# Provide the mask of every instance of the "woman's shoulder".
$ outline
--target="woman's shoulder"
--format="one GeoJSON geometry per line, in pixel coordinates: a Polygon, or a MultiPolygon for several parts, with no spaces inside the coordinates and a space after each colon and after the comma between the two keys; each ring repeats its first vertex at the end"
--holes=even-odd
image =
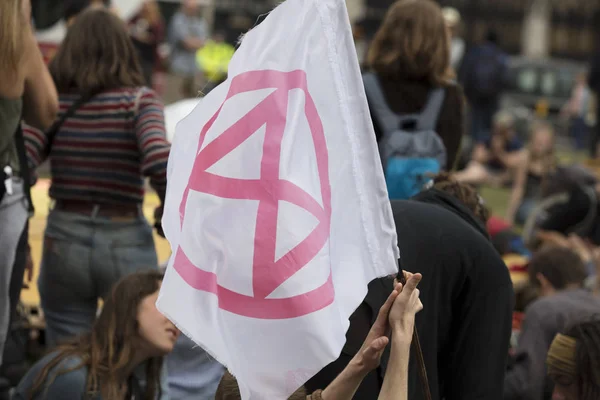
{"type": "MultiPolygon", "coordinates": [[[[85,391],[87,379],[87,368],[80,357],[76,356],[67,356],[58,363],[57,365],[50,369],[41,390],[47,392],[48,398],[52,398],[50,394],[66,391],[73,394],[81,390],[85,391]]],[[[38,379],[39,374],[51,363],[59,357],[59,353],[55,352],[47,355],[37,362],[22,379],[16,389],[15,400],[30,398],[30,392],[38,379]]]]}

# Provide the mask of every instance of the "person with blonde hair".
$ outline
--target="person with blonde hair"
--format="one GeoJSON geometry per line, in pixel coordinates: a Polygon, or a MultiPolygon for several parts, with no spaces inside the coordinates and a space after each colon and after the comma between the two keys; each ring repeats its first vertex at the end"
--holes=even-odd
{"type": "Polygon", "coordinates": [[[523,145],[517,135],[515,127],[515,120],[512,114],[506,111],[500,111],[494,116],[491,137],[485,141],[476,144],[473,150],[471,160],[464,170],[456,172],[454,176],[458,181],[472,185],[489,184],[493,186],[500,186],[510,181],[514,175],[516,170],[523,160],[523,145]]]}
{"type": "Polygon", "coordinates": [[[20,127],[21,119],[42,130],[49,128],[55,118],[58,108],[57,92],[37,44],[31,21],[31,7],[30,0],[1,0],[0,5],[0,202],[0,366],[2,362],[2,355],[9,325],[11,310],[17,306],[10,301],[11,280],[18,282],[22,280],[12,278],[18,242],[25,229],[29,209],[32,205],[28,204],[29,172],[25,156],[23,135],[20,127]]]}
{"type": "Polygon", "coordinates": [[[549,123],[543,122],[535,122],[531,129],[531,136],[528,144],[522,154],[522,159],[517,165],[510,199],[506,215],[507,222],[511,223],[515,222],[521,225],[523,225],[535,207],[540,197],[541,187],[550,174],[554,171],[557,163],[557,156],[555,152],[554,141],[554,129],[549,123]]]}
{"type": "MultiPolygon", "coordinates": [[[[367,57],[367,65],[370,71],[375,74],[390,110],[399,117],[420,113],[426,106],[431,93],[440,87],[443,91],[443,99],[435,126],[435,131],[443,142],[447,155],[446,165],[440,166],[446,170],[451,170],[455,165],[464,129],[464,98],[461,87],[454,83],[450,61],[449,34],[440,6],[432,0],[398,0],[392,4],[372,42],[367,57]]],[[[372,109],[371,112],[378,143],[387,133],[372,109]]],[[[369,105],[373,109],[373,104],[369,100],[369,105]]]]}

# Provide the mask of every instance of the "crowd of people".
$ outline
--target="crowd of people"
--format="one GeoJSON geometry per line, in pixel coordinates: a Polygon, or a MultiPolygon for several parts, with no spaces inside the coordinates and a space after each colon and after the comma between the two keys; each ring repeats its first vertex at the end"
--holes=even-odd
{"type": "MultiPolygon", "coordinates": [[[[498,34],[490,30],[481,44],[467,46],[460,36],[460,13],[429,0],[399,0],[393,3],[365,54],[365,87],[377,140],[388,187],[399,180],[418,181],[415,176],[398,174],[424,164],[406,162],[388,138],[431,138],[438,153],[408,154],[412,161],[433,156],[432,171],[410,196],[390,198],[405,274],[371,281],[367,295],[351,317],[346,343],[338,359],[311,378],[290,399],[399,399],[600,400],[600,183],[591,168],[561,163],[554,124],[544,120],[530,121],[525,139],[518,133],[514,115],[499,106],[509,64],[498,34]],[[477,190],[483,186],[508,189],[510,195],[504,216],[490,210],[477,190]],[[414,330],[418,333],[424,363],[415,357],[414,330]],[[390,118],[396,118],[405,125],[388,127],[390,118]],[[427,371],[428,387],[422,386],[422,369],[427,371]],[[521,256],[519,266],[507,261],[515,255],[521,256]]],[[[224,80],[234,47],[214,47],[225,40],[218,32],[211,37],[195,0],[185,0],[167,29],[155,1],[147,1],[133,21],[122,21],[108,1],[72,0],[65,8],[68,32],[48,67],[43,61],[32,27],[30,0],[3,0],[0,6],[0,159],[3,175],[0,184],[0,360],[0,398],[29,399],[241,399],[236,380],[227,370],[178,331],[155,307],[162,280],[152,231],[163,235],[160,223],[165,195],[170,144],[166,138],[163,99],[152,88],[153,73],[164,58],[161,43],[168,41],[170,66],[184,97],[196,97],[208,78],[215,85],[224,80]],[[43,162],[50,162],[52,208],[47,219],[38,283],[45,325],[46,354],[19,377],[4,377],[8,369],[1,356],[16,313],[25,269],[32,268],[28,242],[28,219],[34,211],[29,191],[43,162]],[[148,180],[161,202],[149,223],[141,211],[148,180]]],[[[589,74],[579,76],[562,114],[571,120],[578,150],[590,135],[582,113],[597,88],[598,66],[594,64],[589,74]]]]}

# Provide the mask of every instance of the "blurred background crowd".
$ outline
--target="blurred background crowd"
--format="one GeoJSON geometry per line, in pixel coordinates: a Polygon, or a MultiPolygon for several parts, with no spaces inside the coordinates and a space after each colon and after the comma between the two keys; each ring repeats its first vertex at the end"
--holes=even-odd
{"type": "MultiPolygon", "coordinates": [[[[484,220],[490,240],[509,271],[516,297],[511,324],[511,356],[504,383],[505,399],[552,399],[552,383],[546,376],[545,360],[553,338],[576,322],[585,324],[571,329],[569,337],[580,335],[596,358],[584,367],[600,372],[600,330],[597,319],[592,322],[571,321],[565,316],[600,314],[600,126],[598,122],[600,82],[600,2],[589,0],[438,0],[434,8],[394,17],[392,0],[347,0],[358,59],[365,72],[394,62],[395,76],[380,76],[386,101],[395,112],[414,112],[421,108],[432,86],[447,88],[435,127],[448,152],[449,180],[476,188],[488,213],[484,220]],[[384,17],[398,26],[393,45],[376,47],[377,38],[386,28],[384,17]],[[435,41],[443,42],[447,53],[436,53],[435,41]]],[[[166,163],[175,123],[195,107],[205,95],[227,78],[228,65],[243,33],[258,25],[279,0],[31,0],[32,38],[52,76],[56,89],[38,82],[40,92],[58,90],[59,104],[25,101],[33,83],[25,84],[23,121],[26,153],[35,183],[31,191],[36,213],[15,238],[17,249],[11,289],[11,326],[6,339],[0,382],[5,398],[47,348],[67,337],[87,331],[96,317],[98,302],[119,279],[148,266],[166,263],[171,252],[159,225],[166,180],[166,163]],[[126,25],[122,32],[108,21],[97,21],[81,13],[93,7],[108,9],[126,25]],[[26,114],[27,106],[59,110],[59,124],[26,114]],[[90,64],[105,59],[117,60],[107,71],[94,71],[68,52],[87,54],[90,64]],[[76,276],[82,259],[93,275],[60,285],[65,276],[76,276]],[[109,221],[91,233],[90,222],[103,215],[109,221]],[[76,139],[77,132],[94,132],[95,142],[76,139]],[[108,259],[116,266],[108,275],[104,269],[108,259]],[[89,238],[89,243],[73,245],[77,238],[89,238]],[[93,153],[104,145],[111,150],[101,154],[93,153]],[[134,127],[135,140],[123,134],[134,127]],[[88,31],[79,18],[88,17],[88,31]],[[94,33],[99,42],[85,42],[94,33]],[[21,291],[23,273],[26,287],[21,291]]],[[[149,314],[148,330],[160,323],[176,344],[157,345],[145,354],[148,360],[167,354],[168,377],[155,373],[150,378],[168,382],[171,399],[212,399],[225,369],[168,324],[149,314]]],[[[136,276],[141,292],[122,299],[138,306],[157,291],[159,278],[136,276]]],[[[591,400],[600,398],[600,379],[596,376],[589,393],[554,398],[591,400]]],[[[93,333],[63,351],[77,352],[95,341],[93,333]]],[[[113,321],[99,319],[93,329],[118,331],[113,321]]],[[[469,399],[447,395],[446,399],[469,399]]]]}

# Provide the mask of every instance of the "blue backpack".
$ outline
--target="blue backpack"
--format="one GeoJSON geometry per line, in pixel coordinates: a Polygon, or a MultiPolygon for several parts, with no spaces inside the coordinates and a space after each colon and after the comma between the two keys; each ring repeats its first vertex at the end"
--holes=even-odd
{"type": "Polygon", "coordinates": [[[447,158],[446,150],[442,140],[435,131],[439,115],[445,96],[445,90],[441,88],[433,89],[429,94],[427,102],[421,114],[405,115],[398,115],[391,110],[386,101],[378,79],[374,73],[364,74],[363,80],[372,117],[382,132],[382,138],[379,144],[380,154],[388,191],[390,199],[408,199],[421,191],[424,185],[428,182],[445,167],[447,158]]]}

